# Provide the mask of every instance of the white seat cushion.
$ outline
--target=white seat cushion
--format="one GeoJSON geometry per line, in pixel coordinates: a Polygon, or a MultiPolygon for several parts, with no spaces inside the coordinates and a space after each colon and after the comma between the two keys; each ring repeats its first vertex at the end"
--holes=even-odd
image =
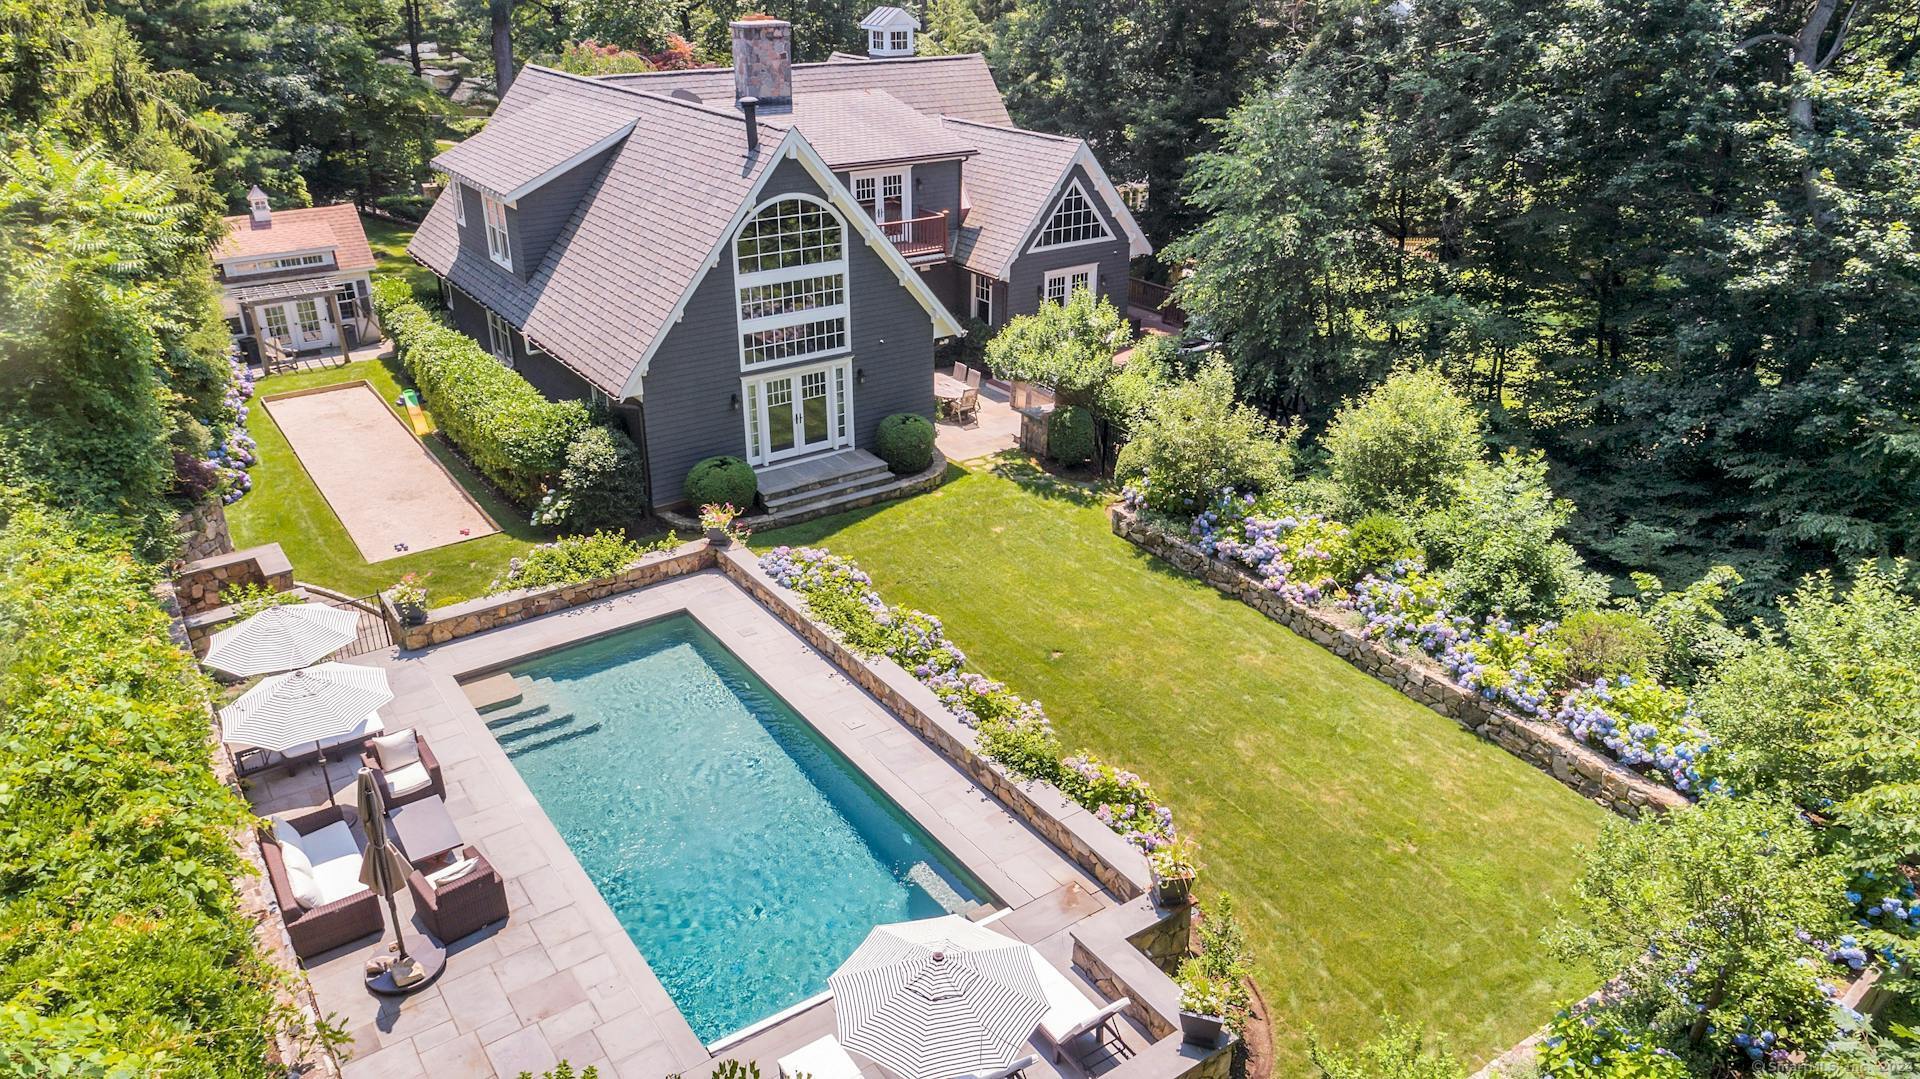
{"type": "Polygon", "coordinates": [[[429,786],[433,779],[424,764],[417,759],[413,762],[384,773],[389,788],[395,796],[409,794],[429,786]]]}
{"type": "Polygon", "coordinates": [[[852,1058],[833,1036],[829,1035],[808,1044],[778,1060],[778,1070],[784,1079],[804,1075],[812,1079],[861,1079],[859,1068],[852,1058]]]}
{"type": "Polygon", "coordinates": [[[345,821],[336,821],[301,837],[298,846],[308,861],[317,866],[323,863],[342,858],[359,859],[360,848],[354,839],[350,828],[345,821]]]}
{"type": "Polygon", "coordinates": [[[361,859],[357,854],[352,857],[335,859],[315,864],[312,873],[319,901],[307,905],[314,906],[324,905],[370,890],[359,879],[361,859]]]}
{"type": "Polygon", "coordinates": [[[412,729],[408,728],[391,734],[373,738],[371,744],[377,760],[384,771],[392,773],[419,761],[418,741],[412,729]]]}
{"type": "Polygon", "coordinates": [[[323,905],[322,890],[314,874],[311,866],[303,860],[299,864],[287,864],[287,873],[289,889],[296,901],[304,908],[310,909],[323,905]]]}
{"type": "Polygon", "coordinates": [[[442,885],[465,877],[477,866],[478,860],[474,858],[463,858],[446,867],[426,875],[425,881],[437,891],[442,885]]]}
{"type": "Polygon", "coordinates": [[[1057,1045],[1087,1019],[1098,1013],[1100,1008],[1087,998],[1085,994],[1052,964],[1043,960],[1036,960],[1034,966],[1049,1007],[1039,1024],[1041,1030],[1053,1044],[1057,1045]]]}
{"type": "Polygon", "coordinates": [[[311,874],[311,859],[305,852],[303,847],[304,837],[287,822],[275,819],[273,831],[280,849],[282,861],[291,879],[296,871],[311,874]]]}

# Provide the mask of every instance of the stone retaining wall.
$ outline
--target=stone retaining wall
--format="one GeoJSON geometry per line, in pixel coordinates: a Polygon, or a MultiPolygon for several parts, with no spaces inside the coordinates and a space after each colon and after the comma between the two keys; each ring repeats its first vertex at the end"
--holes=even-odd
{"type": "Polygon", "coordinates": [[[174,530],[179,542],[178,562],[186,563],[222,555],[234,550],[223,504],[216,498],[211,498],[180,515],[175,524],[174,530]]]}
{"type": "Polygon", "coordinates": [[[1179,537],[1146,523],[1135,513],[1117,504],[1108,510],[1114,532],[1190,575],[1241,601],[1411,698],[1550,774],[1585,797],[1633,819],[1648,810],[1663,811],[1689,805],[1684,796],[1619,764],[1553,725],[1526,718],[1497,707],[1453,683],[1439,666],[1423,655],[1403,654],[1359,634],[1357,617],[1337,609],[1301,605],[1269,591],[1245,567],[1210,556],[1179,537]]]}
{"type": "Polygon", "coordinates": [[[713,567],[715,555],[704,538],[667,551],[647,554],[616,575],[588,581],[504,592],[430,610],[424,623],[409,626],[402,621],[388,596],[383,593],[381,602],[395,644],[404,651],[416,650],[634,590],[660,581],[713,567]]]}
{"type": "Polygon", "coordinates": [[[278,543],[268,543],[263,545],[203,558],[181,565],[174,575],[176,597],[184,614],[191,617],[226,605],[220,593],[229,586],[259,585],[279,592],[294,588],[292,566],[278,543]]]}

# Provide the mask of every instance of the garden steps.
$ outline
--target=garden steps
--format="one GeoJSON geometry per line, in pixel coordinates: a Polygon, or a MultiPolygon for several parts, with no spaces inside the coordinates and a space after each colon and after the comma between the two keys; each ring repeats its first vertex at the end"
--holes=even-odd
{"type": "Polygon", "coordinates": [[[784,516],[799,512],[812,512],[824,507],[835,506],[891,484],[895,478],[885,463],[865,450],[852,449],[758,471],[757,476],[761,495],[770,514],[784,516]]]}

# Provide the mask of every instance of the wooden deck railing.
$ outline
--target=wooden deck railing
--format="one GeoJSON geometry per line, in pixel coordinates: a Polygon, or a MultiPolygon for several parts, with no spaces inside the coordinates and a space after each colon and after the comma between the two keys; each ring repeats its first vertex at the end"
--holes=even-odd
{"type": "Polygon", "coordinates": [[[1165,322],[1172,327],[1181,328],[1187,324],[1187,314],[1174,302],[1172,289],[1165,285],[1129,276],[1128,283],[1128,298],[1129,306],[1156,313],[1165,322]]]}
{"type": "Polygon", "coordinates": [[[902,253],[910,258],[934,255],[950,256],[951,250],[947,211],[939,213],[880,223],[880,228],[902,253]]]}

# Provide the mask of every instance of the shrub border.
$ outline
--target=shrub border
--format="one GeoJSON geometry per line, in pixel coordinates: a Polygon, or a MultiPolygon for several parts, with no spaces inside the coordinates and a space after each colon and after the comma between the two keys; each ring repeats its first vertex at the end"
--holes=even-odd
{"type": "Polygon", "coordinates": [[[1362,636],[1341,611],[1296,603],[1267,589],[1244,567],[1208,554],[1117,502],[1107,508],[1114,533],[1191,576],[1242,602],[1410,698],[1543,771],[1581,795],[1628,819],[1690,806],[1684,795],[1637,773],[1544,722],[1532,720],[1493,705],[1452,683],[1438,666],[1422,656],[1401,653],[1362,636]]]}

